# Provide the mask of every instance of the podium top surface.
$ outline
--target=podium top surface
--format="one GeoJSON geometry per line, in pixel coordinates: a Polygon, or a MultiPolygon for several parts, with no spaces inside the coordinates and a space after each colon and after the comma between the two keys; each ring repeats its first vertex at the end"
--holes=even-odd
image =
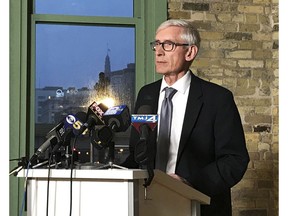
{"type": "MultiPolygon", "coordinates": [[[[112,179],[116,180],[123,179],[129,180],[138,179],[143,179],[148,177],[148,175],[147,171],[139,169],[107,169],[103,170],[83,169],[73,169],[72,172],[72,178],[75,179],[112,179]]],[[[25,170],[21,170],[18,174],[17,177],[39,178],[48,178],[48,169],[23,169],[25,170]]],[[[50,178],[65,179],[69,179],[71,175],[71,170],[69,169],[50,169],[50,178]]]]}

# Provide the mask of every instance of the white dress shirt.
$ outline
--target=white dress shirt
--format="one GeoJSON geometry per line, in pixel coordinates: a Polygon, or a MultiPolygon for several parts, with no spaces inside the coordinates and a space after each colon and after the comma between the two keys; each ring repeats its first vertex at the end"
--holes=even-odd
{"type": "MultiPolygon", "coordinates": [[[[169,155],[166,171],[169,175],[171,173],[175,173],[175,170],[178,150],[182,129],[184,118],[186,107],[190,86],[191,80],[191,75],[189,70],[184,76],[175,82],[172,86],[168,86],[168,85],[163,76],[161,85],[158,106],[158,116],[160,116],[161,108],[163,99],[165,95],[165,91],[163,91],[165,87],[172,87],[177,90],[176,94],[173,96],[172,100],[173,106],[173,110],[171,128],[170,142],[169,155]]],[[[158,124],[161,124],[160,119],[158,119],[158,124]]],[[[159,126],[158,131],[159,133],[159,126]]]]}

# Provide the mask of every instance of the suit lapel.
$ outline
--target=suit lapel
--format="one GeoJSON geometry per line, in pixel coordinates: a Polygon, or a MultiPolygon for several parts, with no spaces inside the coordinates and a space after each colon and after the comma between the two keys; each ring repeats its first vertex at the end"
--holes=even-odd
{"type": "Polygon", "coordinates": [[[202,96],[202,91],[201,86],[199,80],[196,76],[191,73],[191,82],[190,87],[185,114],[184,119],[182,132],[180,140],[178,152],[177,161],[178,163],[179,158],[180,158],[188,139],[190,134],[191,134],[198,117],[200,111],[203,103],[202,96]]]}

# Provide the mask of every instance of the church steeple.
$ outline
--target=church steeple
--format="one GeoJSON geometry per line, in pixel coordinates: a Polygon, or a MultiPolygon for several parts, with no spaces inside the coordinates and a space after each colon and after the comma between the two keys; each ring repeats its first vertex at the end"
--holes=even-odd
{"type": "Polygon", "coordinates": [[[105,58],[105,62],[104,71],[105,75],[109,75],[109,74],[111,71],[111,65],[110,61],[109,52],[111,51],[108,47],[108,43],[107,46],[107,54],[105,58]]]}

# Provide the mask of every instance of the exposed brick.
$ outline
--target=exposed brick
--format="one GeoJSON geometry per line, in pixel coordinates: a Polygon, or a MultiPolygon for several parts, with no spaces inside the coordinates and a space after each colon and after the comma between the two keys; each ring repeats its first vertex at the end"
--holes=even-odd
{"type": "Polygon", "coordinates": [[[247,170],[242,180],[232,188],[232,196],[233,216],[262,216],[278,215],[278,202],[279,133],[279,40],[279,0],[231,0],[227,1],[221,0],[168,0],[173,15],[193,21],[194,25],[199,29],[202,40],[200,52],[191,68],[197,75],[208,81],[220,84],[232,91],[240,114],[245,134],[246,144],[250,158],[247,170]],[[184,16],[176,13],[176,12],[187,12],[184,16]]]}
{"type": "MultiPolygon", "coordinates": [[[[245,137],[246,139],[247,146],[249,150],[250,153],[250,151],[253,152],[257,152],[258,150],[257,143],[258,145],[260,136],[259,134],[251,133],[246,133],[245,137]]],[[[259,155],[257,155],[258,157],[259,159],[259,155]]],[[[251,158],[251,155],[250,156],[251,158]]]]}
{"type": "Polygon", "coordinates": [[[251,125],[247,124],[243,124],[243,129],[245,133],[252,132],[252,129],[251,125]]]}
{"type": "Polygon", "coordinates": [[[242,190],[240,189],[254,189],[256,186],[256,181],[253,179],[242,179],[237,185],[233,187],[233,191],[237,190],[240,191],[242,190]]]}
{"type": "Polygon", "coordinates": [[[189,19],[190,17],[190,12],[178,11],[170,11],[169,14],[169,19],[189,19]]]}
{"type": "MultiPolygon", "coordinates": [[[[258,48],[262,47],[262,43],[261,41],[257,41],[252,40],[248,41],[240,41],[239,44],[239,49],[260,49],[258,48]]],[[[252,38],[252,35],[251,36],[252,38]]]]}
{"type": "Polygon", "coordinates": [[[262,33],[257,32],[256,34],[254,31],[253,36],[253,40],[264,41],[271,41],[271,36],[270,34],[262,33]]]}
{"type": "Polygon", "coordinates": [[[269,191],[267,190],[263,190],[254,189],[250,190],[242,190],[240,196],[241,197],[247,199],[249,198],[252,199],[250,198],[255,199],[265,197],[269,197],[269,191]]]}
{"type": "Polygon", "coordinates": [[[253,58],[258,59],[268,59],[272,58],[272,52],[269,50],[257,50],[253,51],[253,58]]]}
{"type": "MultiPolygon", "coordinates": [[[[254,168],[258,170],[262,170],[264,172],[268,172],[269,174],[271,169],[272,170],[274,165],[272,160],[262,160],[258,161],[254,161],[254,168]]],[[[261,149],[260,149],[261,153],[262,153],[269,152],[261,149]]],[[[269,146],[266,147],[269,148],[269,146]]],[[[266,181],[268,180],[266,179],[265,179],[266,181]]]]}
{"type": "MultiPolygon", "coordinates": [[[[196,20],[200,20],[200,21],[204,20],[204,15],[205,17],[204,13],[200,12],[193,12],[192,14],[191,12],[191,17],[190,18],[195,21],[196,20]]],[[[200,28],[198,27],[197,27],[194,25],[196,28],[200,28]]]]}
{"type": "Polygon", "coordinates": [[[270,133],[265,133],[261,134],[261,142],[267,143],[271,143],[272,139],[272,134],[270,133]]]}
{"type": "Polygon", "coordinates": [[[244,15],[242,14],[233,14],[232,21],[236,23],[239,23],[244,22],[244,15]]]}
{"type": "Polygon", "coordinates": [[[273,32],[272,35],[272,39],[275,40],[279,40],[279,32],[273,32]]]}
{"type": "Polygon", "coordinates": [[[241,24],[240,22],[239,27],[239,31],[242,32],[256,32],[260,30],[260,25],[258,24],[241,24]]]}
{"type": "Polygon", "coordinates": [[[264,49],[269,49],[267,50],[272,49],[273,49],[273,41],[264,41],[262,47],[264,49]]]}
{"type": "Polygon", "coordinates": [[[279,50],[272,50],[272,58],[274,59],[278,59],[279,57],[279,50]]]}
{"type": "Polygon", "coordinates": [[[210,47],[213,49],[232,49],[237,47],[238,45],[238,43],[229,41],[211,41],[210,43],[210,47]]]}
{"type": "Polygon", "coordinates": [[[196,61],[192,64],[197,67],[201,67],[205,68],[203,67],[210,68],[219,68],[220,64],[220,59],[214,59],[208,58],[204,59],[206,58],[201,58],[200,60],[199,58],[199,62],[196,58],[197,61],[196,61]]]}
{"type": "MultiPolygon", "coordinates": [[[[254,107],[266,106],[264,107],[271,106],[271,99],[269,98],[259,98],[247,97],[245,98],[241,98],[237,100],[238,102],[238,106],[250,106],[256,108],[254,107]]],[[[249,109],[251,110],[251,113],[253,113],[253,110],[249,109]]]]}
{"type": "Polygon", "coordinates": [[[267,4],[271,2],[271,0],[253,0],[253,3],[257,4],[261,4],[266,3],[267,4]]]}
{"type": "Polygon", "coordinates": [[[252,57],[252,51],[250,50],[237,50],[235,51],[226,51],[225,53],[225,57],[227,58],[231,58],[246,59],[251,59],[252,57]]]}
{"type": "Polygon", "coordinates": [[[279,31],[279,25],[277,24],[273,26],[273,31],[279,31]]]}
{"type": "MultiPolygon", "coordinates": [[[[233,199],[233,206],[239,208],[255,208],[255,201],[251,201],[251,199],[233,199]]],[[[234,212],[233,216],[236,214],[234,212]]]]}
{"type": "Polygon", "coordinates": [[[265,65],[266,69],[278,69],[279,67],[279,61],[275,59],[266,59],[265,61],[265,65]]]}
{"type": "Polygon", "coordinates": [[[257,151],[255,152],[249,152],[250,159],[251,161],[258,160],[260,159],[260,155],[257,151]]]}
{"type": "Polygon", "coordinates": [[[263,68],[264,66],[264,61],[258,60],[239,60],[238,63],[239,67],[244,68],[263,68]]]}
{"type": "Polygon", "coordinates": [[[243,96],[254,95],[256,91],[255,87],[241,87],[237,86],[235,89],[234,94],[236,96],[243,96]]]}
{"type": "Polygon", "coordinates": [[[264,13],[264,8],[263,6],[259,6],[243,5],[239,5],[238,7],[238,11],[242,13],[262,14],[264,13]]]}
{"type": "Polygon", "coordinates": [[[211,14],[211,13],[204,12],[205,14],[205,20],[210,21],[215,21],[213,22],[217,21],[216,16],[215,14],[211,14]]]}
{"type": "Polygon", "coordinates": [[[229,12],[230,10],[230,8],[231,4],[221,2],[221,3],[219,2],[215,2],[217,3],[211,3],[211,12],[219,13],[224,12],[229,12]]]}
{"type": "MultiPolygon", "coordinates": [[[[193,26],[199,30],[199,31],[204,30],[206,31],[207,29],[208,31],[211,30],[211,22],[209,22],[197,21],[193,20],[193,26]]],[[[203,32],[200,32],[200,36],[201,34],[203,32]]],[[[194,14],[190,15],[193,16],[193,15],[194,14]]]]}
{"type": "Polygon", "coordinates": [[[221,32],[201,32],[200,34],[203,40],[219,40],[223,39],[223,33],[221,32]]]}
{"type": "Polygon", "coordinates": [[[213,50],[209,49],[211,50],[205,50],[202,54],[201,56],[207,58],[223,58],[224,56],[224,55],[223,51],[219,50],[213,50]]]}
{"type": "Polygon", "coordinates": [[[273,181],[269,180],[271,181],[264,180],[260,180],[259,182],[258,180],[258,188],[269,189],[273,188],[273,181]]]}
{"type": "Polygon", "coordinates": [[[253,4],[253,0],[231,0],[231,2],[242,3],[246,3],[250,5],[252,2],[253,4]]]}
{"type": "Polygon", "coordinates": [[[265,209],[255,209],[251,210],[241,210],[240,212],[240,216],[268,216],[267,214],[267,210],[265,209]]]}
{"type": "Polygon", "coordinates": [[[217,15],[217,19],[221,22],[228,22],[232,20],[232,15],[230,14],[225,13],[217,15]]]}
{"type": "Polygon", "coordinates": [[[221,66],[225,67],[227,70],[228,67],[235,68],[237,65],[237,61],[236,60],[228,59],[221,59],[221,66]]]}
{"type": "Polygon", "coordinates": [[[169,1],[168,6],[169,11],[175,11],[180,10],[181,6],[182,6],[180,2],[170,2],[169,1]]]}
{"type": "Polygon", "coordinates": [[[245,116],[245,121],[250,123],[252,124],[267,123],[271,123],[272,121],[271,116],[258,114],[253,114],[255,115],[249,115],[245,116]]]}
{"type": "MultiPolygon", "coordinates": [[[[272,200],[267,197],[268,198],[262,197],[264,198],[257,199],[256,202],[256,209],[268,209],[270,205],[271,207],[273,204],[273,200],[272,200]]],[[[277,214],[268,214],[269,216],[271,215],[273,216],[277,214]]]]}
{"type": "Polygon", "coordinates": [[[256,125],[253,127],[253,131],[256,132],[270,132],[271,130],[271,126],[269,125],[256,125]]]}
{"type": "Polygon", "coordinates": [[[209,11],[209,4],[207,3],[192,3],[184,2],[183,5],[183,10],[201,11],[209,11]]]}
{"type": "Polygon", "coordinates": [[[239,41],[244,40],[251,40],[252,38],[252,34],[250,33],[233,32],[232,32],[227,32],[229,33],[225,33],[225,39],[228,39],[241,40],[239,41]]]}
{"type": "Polygon", "coordinates": [[[238,27],[239,26],[235,23],[226,23],[215,22],[211,23],[211,24],[214,30],[217,30],[221,32],[232,32],[237,31],[238,27]]]}
{"type": "Polygon", "coordinates": [[[255,14],[245,14],[245,23],[250,24],[256,24],[258,21],[258,16],[255,14]]]}
{"type": "Polygon", "coordinates": [[[278,49],[279,47],[279,42],[278,41],[274,41],[273,44],[272,48],[274,49],[278,49]]]}

